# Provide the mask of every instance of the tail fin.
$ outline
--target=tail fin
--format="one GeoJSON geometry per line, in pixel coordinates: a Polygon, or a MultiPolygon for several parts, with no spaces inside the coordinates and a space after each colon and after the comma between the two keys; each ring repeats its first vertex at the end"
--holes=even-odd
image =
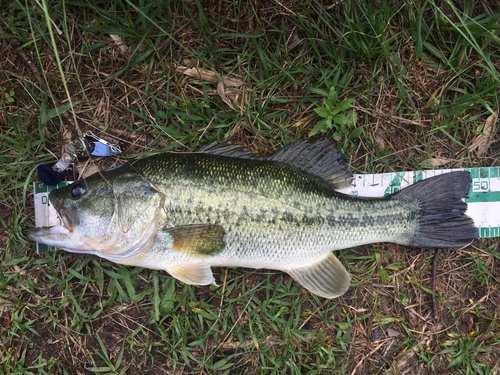
{"type": "Polygon", "coordinates": [[[463,200],[468,194],[472,180],[469,172],[452,172],[430,178],[410,186],[396,193],[400,196],[407,196],[420,201],[421,209],[419,223],[420,227],[418,232],[410,239],[408,245],[416,247],[439,248],[456,248],[465,246],[479,237],[479,232],[472,218],[466,215],[467,205],[463,200]]]}

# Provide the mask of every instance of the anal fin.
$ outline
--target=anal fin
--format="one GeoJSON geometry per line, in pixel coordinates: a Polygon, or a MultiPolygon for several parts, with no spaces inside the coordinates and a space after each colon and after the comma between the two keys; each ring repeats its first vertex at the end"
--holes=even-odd
{"type": "Polygon", "coordinates": [[[330,299],[338,297],[345,293],[349,287],[351,278],[348,272],[338,259],[330,252],[327,257],[316,263],[305,267],[301,267],[283,271],[287,273],[296,281],[311,292],[319,296],[330,299]]]}
{"type": "Polygon", "coordinates": [[[187,284],[192,285],[203,285],[216,284],[212,272],[211,268],[209,265],[201,263],[195,264],[185,264],[169,267],[165,270],[175,278],[187,284]]]}

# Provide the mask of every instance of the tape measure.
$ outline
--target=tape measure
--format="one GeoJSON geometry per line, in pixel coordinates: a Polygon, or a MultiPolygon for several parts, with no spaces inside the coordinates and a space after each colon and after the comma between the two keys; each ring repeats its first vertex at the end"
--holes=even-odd
{"type": "Polygon", "coordinates": [[[465,201],[468,205],[466,214],[474,219],[475,224],[479,229],[480,238],[491,238],[500,236],[500,167],[487,167],[483,168],[471,168],[418,171],[396,172],[377,174],[361,174],[355,175],[352,186],[338,191],[347,194],[369,197],[379,197],[392,194],[412,184],[423,180],[430,177],[455,171],[466,171],[471,172],[472,182],[468,197],[465,201]]]}
{"type": "MultiPolygon", "coordinates": [[[[487,167],[481,168],[446,169],[440,170],[394,172],[378,174],[354,174],[353,185],[338,191],[342,193],[356,196],[371,197],[380,197],[392,194],[412,184],[430,177],[455,171],[467,171],[471,173],[472,181],[469,197],[465,201],[468,205],[467,214],[474,219],[475,224],[479,229],[480,238],[491,238],[500,236],[500,167],[487,167]]],[[[35,227],[44,227],[62,224],[55,210],[49,202],[48,195],[52,190],[66,186],[70,182],[62,182],[55,186],[48,186],[36,181],[34,187],[35,227]]],[[[55,249],[46,245],[37,243],[37,253],[43,253],[55,249]]]]}

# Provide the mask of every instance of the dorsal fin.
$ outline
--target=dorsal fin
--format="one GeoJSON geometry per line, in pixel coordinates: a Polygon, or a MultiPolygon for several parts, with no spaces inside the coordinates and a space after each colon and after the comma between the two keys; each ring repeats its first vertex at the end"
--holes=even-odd
{"type": "Polygon", "coordinates": [[[351,172],[344,160],[344,156],[340,152],[333,148],[330,142],[325,137],[315,137],[313,138],[299,141],[284,148],[273,155],[268,159],[271,160],[286,162],[312,174],[318,176],[332,184],[337,189],[347,187],[351,185],[353,177],[351,172]]]}
{"type": "Polygon", "coordinates": [[[197,152],[219,155],[230,157],[242,158],[251,159],[256,159],[258,160],[266,158],[253,153],[245,147],[234,144],[229,140],[222,143],[215,141],[199,149],[197,152]]]}
{"type": "Polygon", "coordinates": [[[213,142],[208,145],[201,148],[198,152],[240,158],[259,160],[270,160],[282,162],[292,165],[307,172],[315,175],[328,182],[336,189],[340,189],[350,186],[353,178],[350,169],[344,161],[344,156],[340,152],[333,148],[329,141],[323,137],[315,137],[310,139],[298,141],[280,150],[271,156],[265,157],[254,154],[249,150],[241,146],[236,145],[229,141],[221,143],[213,142]]]}

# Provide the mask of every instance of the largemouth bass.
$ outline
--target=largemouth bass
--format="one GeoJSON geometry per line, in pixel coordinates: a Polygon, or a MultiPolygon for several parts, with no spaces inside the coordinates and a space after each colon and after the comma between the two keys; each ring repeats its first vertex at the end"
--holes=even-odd
{"type": "Polygon", "coordinates": [[[471,178],[469,172],[454,172],[430,178],[384,198],[363,198],[341,194],[335,190],[351,183],[352,176],[341,155],[327,140],[310,139],[293,144],[269,157],[257,156],[242,148],[228,144],[211,145],[196,153],[166,153],[129,162],[117,168],[96,174],[50,193],[49,199],[62,219],[63,226],[32,229],[27,233],[30,240],[58,247],[70,252],[93,254],[117,263],[163,270],[187,284],[206,285],[214,283],[211,266],[232,266],[280,270],[287,273],[308,290],[322,297],[333,298],[344,294],[350,285],[350,275],[331,251],[372,243],[389,242],[418,247],[452,248],[465,246],[478,237],[478,231],[472,219],[464,214],[468,206],[463,200],[470,190],[471,178]]]}

